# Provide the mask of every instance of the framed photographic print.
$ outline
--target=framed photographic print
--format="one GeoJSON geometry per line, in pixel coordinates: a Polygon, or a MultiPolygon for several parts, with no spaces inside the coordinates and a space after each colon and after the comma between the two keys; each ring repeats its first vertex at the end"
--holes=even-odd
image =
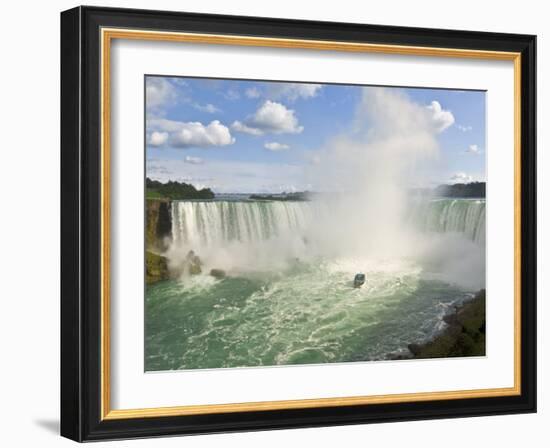
{"type": "Polygon", "coordinates": [[[88,7],[80,7],[61,13],[62,322],[61,434],[76,441],[536,412],[536,347],[535,36],[88,7]]]}

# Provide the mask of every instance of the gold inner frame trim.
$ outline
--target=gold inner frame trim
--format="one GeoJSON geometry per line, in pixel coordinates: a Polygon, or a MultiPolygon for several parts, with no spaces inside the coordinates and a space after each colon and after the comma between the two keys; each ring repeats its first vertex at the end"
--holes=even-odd
{"type": "Polygon", "coordinates": [[[101,373],[101,420],[107,420],[209,414],[220,413],[272,410],[300,409],[388,403],[399,403],[441,400],[510,396],[521,395],[521,175],[521,53],[448,48],[393,45],[296,39],[287,39],[207,34],[149,31],[133,29],[101,28],[101,217],[101,373]],[[110,322],[110,158],[111,151],[110,132],[111,121],[110,112],[110,51],[112,39],[119,39],[243,46],[371,53],[433,57],[445,57],[513,61],[514,65],[514,387],[500,388],[360,396],[202,405],[125,409],[111,409],[110,322]]]}

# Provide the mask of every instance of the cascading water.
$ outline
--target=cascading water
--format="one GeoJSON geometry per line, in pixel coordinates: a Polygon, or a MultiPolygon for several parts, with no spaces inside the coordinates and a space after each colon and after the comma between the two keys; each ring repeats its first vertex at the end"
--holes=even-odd
{"type": "Polygon", "coordinates": [[[485,200],[475,199],[437,199],[426,201],[420,201],[412,207],[411,218],[414,224],[418,226],[423,232],[430,232],[447,233],[452,232],[464,234],[469,239],[481,245],[485,244],[485,200]]]}
{"type": "Polygon", "coordinates": [[[245,243],[256,242],[298,232],[307,228],[314,218],[320,214],[318,208],[310,202],[278,201],[214,201],[210,202],[194,201],[181,201],[172,203],[172,232],[174,243],[194,247],[218,247],[228,242],[237,241],[245,243]]]}
{"type": "MultiPolygon", "coordinates": [[[[312,202],[298,201],[181,201],[172,203],[172,233],[174,243],[196,248],[205,247],[219,247],[228,242],[237,241],[245,243],[256,242],[286,235],[291,235],[308,230],[309,226],[327,217],[330,213],[330,205],[321,201],[312,202]]],[[[409,221],[421,231],[444,233],[452,232],[464,234],[467,238],[479,244],[485,244],[485,201],[466,199],[437,199],[414,202],[411,206],[409,221]]]]}
{"type": "Polygon", "coordinates": [[[457,199],[437,199],[411,202],[403,217],[403,227],[415,229],[410,235],[414,244],[402,255],[373,258],[372,252],[363,249],[361,238],[369,236],[367,231],[347,235],[347,227],[337,228],[342,220],[354,218],[354,209],[344,216],[331,200],[297,201],[257,201],[241,200],[181,201],[172,203],[172,246],[167,255],[177,263],[184,260],[189,250],[194,250],[204,263],[202,273],[148,285],[146,297],[145,348],[145,367],[147,371],[359,361],[386,359],[389,353],[407,353],[407,344],[431,338],[444,324],[442,318],[456,304],[471,297],[484,283],[467,286],[456,281],[457,277],[472,279],[474,272],[484,279],[485,205],[483,200],[457,199]],[[352,288],[355,272],[365,272],[367,280],[361,289],[352,288]],[[228,274],[222,279],[208,275],[212,268],[224,269],[228,274]],[[340,241],[347,238],[351,246],[340,241]],[[336,237],[331,233],[340,229],[336,237]]]}

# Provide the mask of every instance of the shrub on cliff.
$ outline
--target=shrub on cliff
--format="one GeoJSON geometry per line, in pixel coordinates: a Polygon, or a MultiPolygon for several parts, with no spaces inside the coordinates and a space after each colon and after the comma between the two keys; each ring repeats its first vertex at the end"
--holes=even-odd
{"type": "Polygon", "coordinates": [[[146,251],[146,284],[157,282],[155,281],[165,280],[169,278],[168,262],[166,258],[160,255],[155,254],[149,251],[146,251]]]}
{"type": "Polygon", "coordinates": [[[435,190],[435,195],[440,197],[463,198],[485,198],[486,194],[486,182],[472,182],[470,183],[460,183],[449,185],[442,185],[438,186],[435,190]]]}

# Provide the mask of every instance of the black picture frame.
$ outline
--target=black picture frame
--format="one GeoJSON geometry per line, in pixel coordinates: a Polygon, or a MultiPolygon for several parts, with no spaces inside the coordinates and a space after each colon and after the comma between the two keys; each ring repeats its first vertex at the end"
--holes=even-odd
{"type": "Polygon", "coordinates": [[[536,54],[536,36],[526,35],[278,19],[91,7],[78,7],[61,13],[61,435],[79,441],[306,427],[536,412],[536,54]],[[512,52],[521,53],[521,325],[521,395],[511,396],[279,410],[101,420],[101,254],[100,250],[101,210],[100,31],[102,27],[298,39],[512,52]]]}

